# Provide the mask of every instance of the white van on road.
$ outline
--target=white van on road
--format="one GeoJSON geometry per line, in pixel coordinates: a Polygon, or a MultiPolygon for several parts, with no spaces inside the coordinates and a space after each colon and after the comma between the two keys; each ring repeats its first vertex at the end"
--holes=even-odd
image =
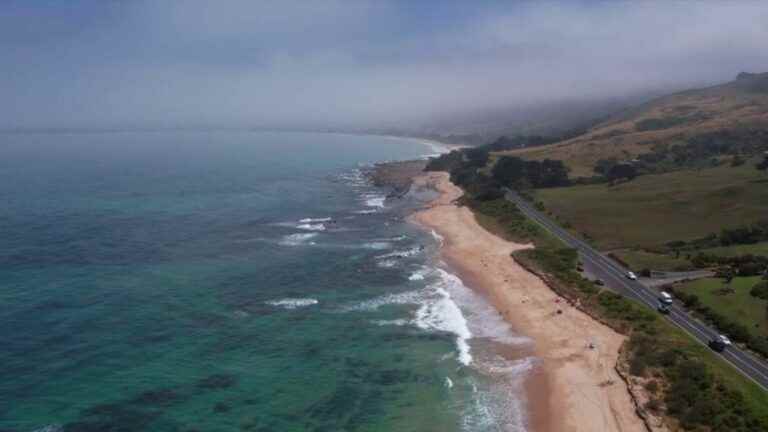
{"type": "Polygon", "coordinates": [[[661,291],[659,298],[659,299],[663,304],[670,305],[673,303],[673,297],[668,293],[664,291],[661,291]]]}

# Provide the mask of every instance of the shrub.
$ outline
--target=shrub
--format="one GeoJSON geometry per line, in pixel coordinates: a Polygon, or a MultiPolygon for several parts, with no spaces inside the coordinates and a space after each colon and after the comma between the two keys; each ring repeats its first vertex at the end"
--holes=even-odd
{"type": "Polygon", "coordinates": [[[754,285],[750,292],[752,296],[766,300],[768,300],[768,281],[761,281],[754,285]]]}

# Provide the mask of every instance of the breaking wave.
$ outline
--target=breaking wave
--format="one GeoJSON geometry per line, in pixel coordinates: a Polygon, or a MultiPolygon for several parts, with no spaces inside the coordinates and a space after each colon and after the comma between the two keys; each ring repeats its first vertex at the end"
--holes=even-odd
{"type": "Polygon", "coordinates": [[[332,220],[333,219],[329,217],[326,217],[322,218],[304,218],[299,220],[299,223],[311,223],[324,222],[328,222],[332,220]]]}
{"type": "Polygon", "coordinates": [[[318,304],[318,300],[311,298],[284,298],[282,299],[267,301],[265,303],[272,306],[285,308],[286,309],[294,309],[313,305],[318,304]]]}
{"type": "Polygon", "coordinates": [[[317,233],[297,233],[284,236],[278,244],[285,246],[298,246],[307,244],[312,245],[316,243],[309,241],[310,240],[318,235],[317,233]]]}
{"type": "Polygon", "coordinates": [[[448,289],[452,285],[458,284],[463,286],[459,278],[441,269],[436,269],[437,279],[422,290],[418,290],[386,295],[362,302],[347,309],[349,310],[364,311],[373,311],[385,305],[402,304],[414,304],[419,306],[411,318],[405,322],[427,331],[440,331],[454,334],[458,361],[464,365],[469,365],[472,361],[471,351],[468,340],[473,336],[459,306],[455,303],[448,289]]]}
{"type": "Polygon", "coordinates": [[[365,202],[366,206],[370,207],[381,208],[385,207],[384,202],[385,204],[386,197],[385,195],[377,194],[371,194],[370,193],[362,195],[365,202]]]}
{"type": "Polygon", "coordinates": [[[296,228],[305,230],[314,231],[322,231],[326,230],[326,226],[324,224],[320,223],[315,224],[309,223],[304,223],[296,225],[296,228]]]}
{"type": "Polygon", "coordinates": [[[380,255],[375,258],[380,259],[404,258],[412,257],[422,252],[423,247],[418,246],[405,250],[398,250],[381,255],[380,255]]]}

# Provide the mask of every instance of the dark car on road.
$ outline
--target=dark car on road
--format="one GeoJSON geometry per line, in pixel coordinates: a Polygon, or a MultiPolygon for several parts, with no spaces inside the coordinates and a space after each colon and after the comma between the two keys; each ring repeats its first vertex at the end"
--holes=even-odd
{"type": "Polygon", "coordinates": [[[726,347],[727,347],[733,344],[728,337],[724,335],[719,335],[713,339],[708,342],[708,346],[715,351],[720,352],[724,351],[726,347]]]}

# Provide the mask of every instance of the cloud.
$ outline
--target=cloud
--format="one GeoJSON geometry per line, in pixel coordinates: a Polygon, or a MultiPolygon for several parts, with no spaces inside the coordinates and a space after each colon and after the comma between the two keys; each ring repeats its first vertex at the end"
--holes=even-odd
{"type": "Polygon", "coordinates": [[[441,117],[490,108],[620,96],[641,91],[726,81],[742,70],[768,70],[768,53],[763,46],[768,37],[768,4],[762,2],[595,2],[444,3],[381,1],[188,1],[49,4],[9,3],[1,31],[0,46],[6,54],[0,62],[0,92],[5,95],[0,126],[139,126],[192,125],[353,126],[416,125],[441,117]]]}

